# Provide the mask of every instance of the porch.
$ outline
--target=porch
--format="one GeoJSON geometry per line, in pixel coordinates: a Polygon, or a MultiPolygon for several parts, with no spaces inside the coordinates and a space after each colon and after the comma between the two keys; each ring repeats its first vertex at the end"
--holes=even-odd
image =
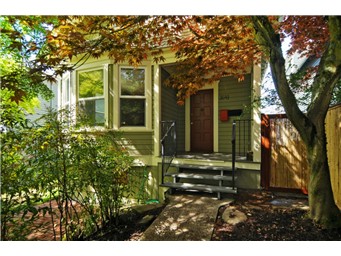
{"type": "Polygon", "coordinates": [[[162,174],[161,186],[173,189],[196,190],[210,192],[217,192],[220,199],[220,193],[236,193],[238,187],[245,188],[260,188],[260,121],[258,108],[253,106],[254,91],[257,86],[254,72],[245,75],[245,79],[241,81],[234,77],[224,77],[219,81],[206,86],[185,100],[184,105],[177,105],[177,91],[166,83],[167,79],[174,70],[173,65],[161,65],[160,70],[160,107],[159,112],[160,128],[159,132],[160,144],[154,148],[161,153],[162,160],[159,164],[162,174]]]}
{"type": "MultiPolygon", "coordinates": [[[[251,129],[236,130],[236,121],[233,122],[231,142],[232,153],[230,154],[217,152],[213,153],[177,152],[177,141],[175,121],[164,121],[162,125],[161,153],[162,159],[161,167],[162,179],[160,186],[168,188],[171,194],[175,189],[179,190],[202,191],[212,193],[217,193],[217,198],[221,199],[223,193],[237,193],[237,188],[258,188],[260,178],[259,173],[260,167],[260,163],[254,162],[252,155],[247,149],[249,144],[245,138],[245,133],[249,134],[251,129]],[[244,137],[244,140],[238,140],[238,151],[236,151],[237,137],[244,137]]],[[[242,122],[243,124],[248,123],[250,128],[251,119],[246,122],[242,122]]]]}

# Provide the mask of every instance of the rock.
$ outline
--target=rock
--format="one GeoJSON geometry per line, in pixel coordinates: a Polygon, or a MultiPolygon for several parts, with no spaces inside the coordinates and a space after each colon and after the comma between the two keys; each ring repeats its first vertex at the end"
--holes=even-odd
{"type": "Polygon", "coordinates": [[[140,214],[144,214],[145,212],[157,209],[164,207],[164,204],[158,203],[157,204],[153,204],[139,205],[132,207],[132,209],[136,211],[136,212],[140,214]]]}
{"type": "Polygon", "coordinates": [[[247,220],[247,216],[242,212],[237,210],[233,207],[228,207],[230,208],[226,208],[222,215],[222,218],[224,221],[225,222],[232,225],[236,225],[236,224],[247,220]]]}
{"type": "Polygon", "coordinates": [[[151,215],[147,215],[143,217],[139,222],[139,224],[144,225],[151,223],[156,217],[157,216],[151,215]]]}

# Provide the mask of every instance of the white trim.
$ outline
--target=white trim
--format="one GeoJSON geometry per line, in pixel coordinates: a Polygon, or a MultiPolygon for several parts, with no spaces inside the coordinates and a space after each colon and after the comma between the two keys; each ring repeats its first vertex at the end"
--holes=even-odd
{"type": "MultiPolygon", "coordinates": [[[[75,115],[78,107],[77,103],[81,100],[88,101],[86,100],[103,99],[104,101],[104,126],[107,127],[108,125],[108,65],[109,65],[108,61],[98,61],[100,62],[96,62],[84,65],[80,68],[75,71],[75,91],[74,89],[75,95],[75,115]],[[99,96],[84,98],[80,98],[79,95],[79,75],[84,72],[88,72],[95,71],[97,70],[102,70],[103,72],[103,96],[99,96]]],[[[91,128],[97,129],[95,128],[100,128],[103,126],[95,126],[91,128]]]]}
{"type": "Polygon", "coordinates": [[[152,131],[152,97],[151,74],[151,63],[144,63],[136,68],[137,69],[145,69],[145,89],[144,96],[140,95],[136,96],[125,95],[121,96],[121,85],[120,81],[121,71],[122,68],[129,68],[134,69],[134,67],[125,64],[119,65],[115,65],[114,70],[114,119],[113,117],[114,123],[114,129],[125,131],[152,131]],[[145,99],[145,126],[122,126],[121,128],[120,121],[120,98],[133,99],[145,99]]]}
{"type": "Polygon", "coordinates": [[[256,162],[261,162],[261,116],[260,107],[255,107],[252,101],[260,97],[261,89],[261,68],[260,64],[254,64],[252,70],[252,80],[251,101],[250,103],[252,107],[253,105],[252,110],[251,117],[253,121],[251,123],[251,149],[253,153],[253,161],[256,162]]]}
{"type": "Polygon", "coordinates": [[[152,87],[154,94],[154,111],[152,114],[154,117],[154,156],[157,157],[160,155],[160,142],[161,138],[160,129],[161,107],[161,70],[160,65],[155,65],[154,68],[154,75],[153,73],[154,80],[153,89],[152,87]]]}

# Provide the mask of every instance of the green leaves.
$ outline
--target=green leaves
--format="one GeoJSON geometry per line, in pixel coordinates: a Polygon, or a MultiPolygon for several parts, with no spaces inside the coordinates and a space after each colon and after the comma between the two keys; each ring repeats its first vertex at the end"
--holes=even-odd
{"type": "Polygon", "coordinates": [[[9,99],[14,93],[2,90],[1,111],[6,104],[6,120],[14,120],[3,122],[11,125],[6,133],[1,133],[1,225],[1,234],[3,240],[25,240],[34,227],[33,223],[47,213],[51,215],[52,226],[59,224],[59,233],[53,233],[57,236],[69,240],[89,235],[99,229],[101,225],[109,223],[117,224],[120,211],[125,202],[124,198],[132,195],[134,188],[131,179],[135,176],[132,167],[133,158],[119,147],[119,136],[115,133],[110,132],[98,134],[77,131],[69,127],[68,111],[51,112],[41,118],[39,126],[29,127],[24,125],[25,119],[17,104],[9,99]],[[47,200],[53,204],[57,203],[57,208],[40,205],[47,200]]]}

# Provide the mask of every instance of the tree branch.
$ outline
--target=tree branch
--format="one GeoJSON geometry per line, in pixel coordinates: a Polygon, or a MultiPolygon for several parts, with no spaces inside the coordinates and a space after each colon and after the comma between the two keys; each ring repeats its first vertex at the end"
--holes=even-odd
{"type": "Polygon", "coordinates": [[[275,31],[267,17],[263,16],[252,16],[253,25],[258,35],[266,45],[267,49],[269,50],[270,56],[270,63],[271,71],[275,87],[281,101],[288,117],[296,128],[300,134],[304,142],[310,144],[313,138],[312,132],[314,128],[311,122],[307,117],[299,108],[294,94],[291,90],[286,76],[285,64],[285,60],[282,53],[280,37],[275,31]]]}
{"type": "MultiPolygon", "coordinates": [[[[328,18],[328,22],[330,34],[330,40],[326,49],[321,59],[316,77],[312,85],[312,99],[308,109],[307,116],[312,120],[314,124],[318,126],[318,122],[322,117],[324,121],[324,119],[329,107],[330,102],[334,88],[341,77],[341,16],[333,16],[328,18]]],[[[323,127],[318,127],[316,128],[320,129],[323,127]]]]}

